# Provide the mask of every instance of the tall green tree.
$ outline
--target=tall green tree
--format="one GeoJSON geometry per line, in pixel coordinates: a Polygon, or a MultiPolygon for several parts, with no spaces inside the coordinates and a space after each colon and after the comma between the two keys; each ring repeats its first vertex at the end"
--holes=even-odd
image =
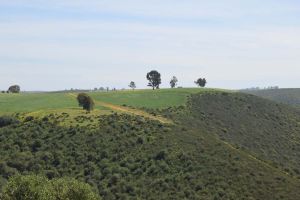
{"type": "Polygon", "coordinates": [[[207,82],[205,78],[200,78],[196,80],[195,83],[197,86],[204,87],[206,86],[207,82]]]}
{"type": "Polygon", "coordinates": [[[170,79],[170,84],[171,88],[177,87],[176,86],[178,81],[177,77],[173,76],[171,80],[170,79]]]}
{"type": "Polygon", "coordinates": [[[79,104],[79,106],[83,107],[83,109],[89,112],[93,110],[94,108],[94,102],[92,98],[88,95],[85,93],[79,93],[77,97],[77,100],[79,104]]]}
{"type": "Polygon", "coordinates": [[[148,81],[149,81],[148,86],[153,88],[153,90],[155,89],[159,89],[159,85],[161,84],[161,75],[158,71],[154,70],[150,71],[149,73],[147,73],[146,77],[148,81]]]}

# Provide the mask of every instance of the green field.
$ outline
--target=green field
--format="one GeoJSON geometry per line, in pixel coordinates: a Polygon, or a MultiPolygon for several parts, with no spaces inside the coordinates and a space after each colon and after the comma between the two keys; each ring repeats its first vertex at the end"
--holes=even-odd
{"type": "Polygon", "coordinates": [[[142,107],[149,108],[165,108],[175,106],[184,105],[188,96],[191,94],[198,93],[218,91],[220,90],[215,89],[191,88],[186,89],[184,88],[179,88],[175,89],[171,89],[149,90],[140,90],[132,91],[128,90],[124,91],[108,92],[94,92],[89,94],[96,100],[107,102],[118,105],[125,105],[142,108],[142,107]]]}
{"type": "MultiPolygon", "coordinates": [[[[192,88],[190,89],[175,89],[147,90],[126,91],[104,92],[92,92],[88,93],[95,99],[93,100],[119,105],[126,105],[135,107],[156,108],[164,108],[172,106],[176,106],[185,104],[187,96],[194,93],[214,91],[218,91],[213,89],[206,89],[192,88]]],[[[0,94],[0,114],[24,113],[39,112],[39,111],[46,112],[73,112],[79,109],[76,99],[67,93],[22,93],[20,94],[0,94]]],[[[108,110],[110,109],[100,106],[96,106],[96,110],[108,110]]]]}
{"type": "Polygon", "coordinates": [[[62,93],[31,93],[33,94],[27,93],[22,93],[20,94],[0,94],[0,113],[31,112],[42,110],[61,109],[65,109],[77,107],[77,102],[73,99],[69,97],[62,93]]]}

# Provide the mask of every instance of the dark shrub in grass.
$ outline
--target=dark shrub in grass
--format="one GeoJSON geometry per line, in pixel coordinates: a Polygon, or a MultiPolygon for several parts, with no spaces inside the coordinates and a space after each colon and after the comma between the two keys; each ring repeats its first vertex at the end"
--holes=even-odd
{"type": "Polygon", "coordinates": [[[0,128],[11,125],[11,124],[15,124],[19,122],[18,120],[13,117],[9,116],[1,116],[0,119],[0,128]]]}
{"type": "Polygon", "coordinates": [[[77,97],[77,100],[79,104],[79,106],[83,107],[83,109],[89,112],[93,110],[94,108],[94,102],[92,98],[88,95],[85,93],[79,93],[77,97]]]}

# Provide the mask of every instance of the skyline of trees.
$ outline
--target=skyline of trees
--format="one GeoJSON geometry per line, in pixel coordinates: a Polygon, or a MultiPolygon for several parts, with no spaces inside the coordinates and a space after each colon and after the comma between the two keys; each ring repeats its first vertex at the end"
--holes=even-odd
{"type": "MultiPolygon", "coordinates": [[[[162,84],[161,74],[156,70],[151,70],[153,71],[148,72],[146,76],[146,78],[148,82],[147,86],[150,87],[152,87],[153,90],[158,89],[159,89],[161,84],[162,84]]],[[[111,90],[114,91],[118,90],[115,88],[110,89],[109,87],[105,87],[101,86],[102,87],[95,87],[92,89],[77,89],[71,88],[70,91],[78,91],[76,92],[85,91],[109,91],[111,90]]],[[[1,93],[19,93],[21,90],[19,85],[11,85],[8,90],[2,90],[1,93]]],[[[193,82],[198,86],[203,87],[205,87],[207,83],[207,82],[205,78],[200,78],[193,82]]],[[[177,86],[178,82],[178,80],[176,76],[173,76],[170,81],[169,84],[171,88],[175,88],[177,86]]],[[[133,81],[131,81],[128,86],[129,87],[133,90],[136,89],[136,83],[133,81]]],[[[65,89],[65,91],[68,91],[70,89],[65,89]]],[[[125,88],[120,89],[123,90],[125,90],[125,88]]]]}

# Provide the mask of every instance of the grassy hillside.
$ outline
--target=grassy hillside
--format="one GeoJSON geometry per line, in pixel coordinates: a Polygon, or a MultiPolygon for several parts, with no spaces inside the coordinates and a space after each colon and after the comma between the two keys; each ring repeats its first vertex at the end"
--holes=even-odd
{"type": "MultiPolygon", "coordinates": [[[[120,91],[102,92],[94,92],[88,93],[97,101],[105,102],[118,105],[126,105],[135,107],[156,108],[163,108],[173,106],[184,105],[188,95],[195,93],[201,92],[216,91],[213,89],[187,88],[189,89],[164,89],[152,91],[153,90],[120,91]]],[[[75,98],[77,94],[73,93],[75,97],[71,95],[72,93],[32,93],[10,94],[4,94],[0,93],[0,114],[4,114],[28,112],[49,111],[53,110],[53,112],[71,112],[78,109],[78,104],[75,98]]],[[[108,110],[105,107],[97,105],[95,109],[108,110]]]]}
{"type": "Polygon", "coordinates": [[[282,103],[292,105],[297,107],[300,108],[300,89],[298,88],[294,88],[292,89],[283,89],[265,90],[246,91],[244,91],[242,92],[249,93],[255,95],[272,100],[282,103]]]}
{"type": "MultiPolygon", "coordinates": [[[[245,199],[299,199],[300,175],[298,170],[300,166],[299,152],[300,134],[300,113],[287,106],[277,104],[251,95],[213,90],[180,90],[142,91],[126,91],[118,93],[92,93],[93,97],[100,102],[104,101],[116,105],[126,104],[136,107],[145,107],[154,114],[163,116],[174,123],[164,123],[135,115],[129,115],[124,112],[103,115],[97,112],[89,114],[83,112],[78,114],[70,124],[68,113],[45,114],[43,118],[35,117],[19,118],[19,122],[15,120],[0,120],[0,189],[4,185],[8,178],[17,173],[26,174],[34,173],[44,175],[50,179],[62,177],[72,177],[91,185],[96,192],[104,199],[245,199]],[[159,98],[156,104],[151,104],[155,98],[159,98]],[[65,122],[69,126],[60,126],[65,122]],[[169,100],[173,107],[167,105],[169,100]]],[[[67,94],[62,94],[64,98],[73,99],[67,94]]]]}
{"type": "Polygon", "coordinates": [[[105,92],[94,92],[89,94],[95,99],[99,101],[108,102],[118,105],[126,105],[135,107],[156,108],[164,108],[174,106],[184,105],[188,96],[191,94],[204,92],[217,91],[216,89],[191,88],[190,88],[179,88],[175,89],[171,89],[149,90],[139,90],[133,91],[125,90],[127,91],[105,92]]]}
{"type": "Polygon", "coordinates": [[[20,94],[0,94],[0,112],[2,113],[31,112],[40,110],[59,109],[77,107],[77,102],[62,93],[37,93],[32,94],[28,93],[22,93],[20,94]]]}

